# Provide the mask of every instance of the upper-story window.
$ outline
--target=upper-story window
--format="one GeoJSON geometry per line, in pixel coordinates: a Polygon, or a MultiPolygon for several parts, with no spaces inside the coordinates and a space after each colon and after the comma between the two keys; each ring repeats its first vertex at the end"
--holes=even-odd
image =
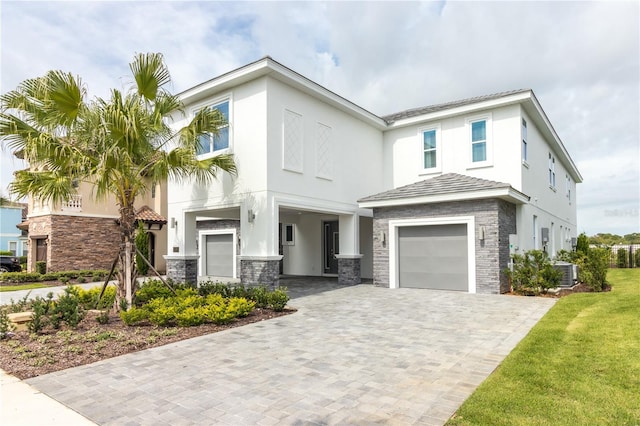
{"type": "Polygon", "coordinates": [[[206,107],[209,108],[216,109],[223,115],[226,121],[226,125],[219,127],[217,135],[210,134],[202,135],[200,138],[197,154],[202,155],[208,154],[227,149],[229,148],[229,127],[228,123],[229,117],[229,100],[225,100],[223,101],[206,107]]]}
{"type": "Polygon", "coordinates": [[[527,123],[525,119],[522,119],[522,127],[521,131],[522,145],[522,159],[525,163],[526,162],[528,158],[527,134],[527,123]]]}
{"type": "Polygon", "coordinates": [[[466,121],[470,143],[470,167],[482,167],[492,165],[492,127],[491,114],[478,117],[468,118],[466,121]]]}
{"type": "Polygon", "coordinates": [[[569,201],[571,201],[571,187],[572,185],[571,178],[567,173],[566,178],[566,196],[569,201]]]}
{"type": "Polygon", "coordinates": [[[555,166],[555,157],[550,153],[549,152],[548,158],[549,186],[554,189],[555,189],[556,185],[555,166]]]}
{"type": "Polygon", "coordinates": [[[421,163],[422,169],[426,172],[436,172],[441,170],[441,156],[440,127],[437,125],[432,127],[420,130],[421,148],[422,153],[421,157],[422,165],[421,163]]]}

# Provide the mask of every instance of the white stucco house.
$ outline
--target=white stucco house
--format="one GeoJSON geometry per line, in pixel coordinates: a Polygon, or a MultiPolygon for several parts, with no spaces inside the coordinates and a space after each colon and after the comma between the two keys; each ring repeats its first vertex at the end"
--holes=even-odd
{"type": "Polygon", "coordinates": [[[349,284],[372,278],[375,285],[390,287],[418,287],[490,293],[509,290],[502,272],[509,262],[509,253],[543,248],[552,255],[560,249],[569,249],[576,234],[576,185],[583,179],[531,89],[519,90],[405,111],[387,116],[377,116],[268,57],[264,58],[187,90],[180,95],[187,115],[172,117],[176,126],[181,126],[201,108],[218,108],[230,121],[217,139],[202,139],[202,158],[225,152],[234,154],[238,169],[236,178],[222,173],[218,181],[206,187],[185,181],[168,183],[168,213],[170,224],[168,239],[167,272],[172,279],[194,281],[199,277],[236,278],[247,284],[277,285],[281,274],[307,276],[337,276],[340,283],[349,284]]]}

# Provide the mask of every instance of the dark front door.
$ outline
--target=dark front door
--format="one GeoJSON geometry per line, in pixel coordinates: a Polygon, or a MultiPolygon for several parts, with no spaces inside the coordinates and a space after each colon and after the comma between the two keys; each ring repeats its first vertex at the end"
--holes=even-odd
{"type": "Polygon", "coordinates": [[[47,262],[47,250],[46,239],[36,239],[36,262],[41,261],[47,262]]]}
{"type": "Polygon", "coordinates": [[[323,269],[325,274],[338,274],[338,261],[334,256],[339,253],[339,234],[338,221],[328,221],[323,223],[323,229],[324,261],[323,269]]]}

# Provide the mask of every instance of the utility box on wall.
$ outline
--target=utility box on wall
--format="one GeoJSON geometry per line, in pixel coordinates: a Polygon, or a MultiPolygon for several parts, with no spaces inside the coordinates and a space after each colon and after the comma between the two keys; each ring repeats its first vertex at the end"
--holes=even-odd
{"type": "Polygon", "coordinates": [[[509,234],[509,251],[510,255],[512,255],[516,254],[519,249],[518,242],[518,235],[516,234],[509,234]]]}
{"type": "Polygon", "coordinates": [[[541,240],[543,244],[547,244],[549,241],[549,228],[541,228],[541,240]]]}

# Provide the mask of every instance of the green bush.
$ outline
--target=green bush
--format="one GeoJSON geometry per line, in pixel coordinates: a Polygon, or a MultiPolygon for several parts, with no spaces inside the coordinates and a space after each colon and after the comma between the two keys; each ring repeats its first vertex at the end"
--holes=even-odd
{"type": "Polygon", "coordinates": [[[30,321],[27,325],[29,332],[37,334],[47,325],[49,316],[55,305],[53,299],[53,293],[50,292],[47,296],[47,300],[38,296],[31,303],[31,310],[33,313],[30,321]]]}
{"type": "Polygon", "coordinates": [[[207,313],[207,319],[216,324],[220,325],[228,323],[234,319],[234,314],[227,309],[227,304],[217,305],[208,305],[206,309],[207,313]]]}
{"type": "Polygon", "coordinates": [[[3,339],[9,336],[7,335],[15,329],[15,325],[10,321],[8,317],[8,313],[3,309],[4,310],[0,310],[0,339],[3,339]]]}
{"type": "Polygon", "coordinates": [[[145,304],[154,299],[161,298],[171,297],[174,295],[171,291],[162,281],[155,279],[145,281],[143,285],[136,291],[135,295],[134,306],[141,306],[145,304]]]}
{"type": "Polygon", "coordinates": [[[0,274],[0,280],[4,282],[14,283],[35,282],[40,281],[40,274],[36,273],[20,272],[8,272],[0,274]]]}
{"type": "Polygon", "coordinates": [[[538,294],[543,291],[545,294],[548,289],[556,287],[560,284],[562,273],[554,268],[546,252],[539,250],[530,250],[521,255],[513,255],[513,268],[505,271],[510,280],[514,292],[524,294],[538,294]]]}
{"type": "Polygon", "coordinates": [[[597,247],[590,249],[588,255],[584,256],[577,262],[578,266],[578,275],[579,281],[587,285],[594,291],[602,291],[606,284],[606,277],[609,265],[610,253],[610,248],[603,248],[597,247]]]}
{"type": "Polygon", "coordinates": [[[617,259],[616,266],[619,268],[627,268],[628,266],[628,253],[626,249],[621,248],[617,250],[617,259]]]}
{"type": "Polygon", "coordinates": [[[46,272],[47,266],[45,261],[37,261],[35,267],[37,273],[41,274],[45,274],[46,272]]]}
{"type": "Polygon", "coordinates": [[[207,281],[199,284],[198,291],[200,295],[205,296],[212,294],[218,294],[224,297],[230,297],[232,290],[230,286],[220,282],[207,281]]]}
{"type": "Polygon", "coordinates": [[[140,276],[146,276],[149,269],[149,265],[143,260],[142,256],[147,259],[149,258],[149,237],[147,232],[144,228],[143,222],[141,220],[138,224],[138,227],[135,234],[135,245],[137,249],[135,259],[136,270],[140,276]],[[138,250],[142,255],[138,254],[138,250]]]}
{"type": "Polygon", "coordinates": [[[587,235],[583,232],[577,237],[576,248],[576,252],[586,256],[587,255],[588,255],[590,249],[589,244],[589,239],[587,235]]]}
{"type": "Polygon", "coordinates": [[[235,297],[228,300],[227,308],[227,312],[235,317],[242,318],[248,316],[252,312],[255,307],[255,302],[250,301],[245,298],[239,298],[235,297]]]}
{"type": "Polygon", "coordinates": [[[201,325],[206,321],[207,317],[207,311],[205,307],[201,306],[187,306],[182,309],[178,310],[175,315],[175,319],[178,326],[185,327],[201,325]]]}
{"type": "Polygon", "coordinates": [[[150,300],[145,306],[145,309],[149,311],[148,318],[152,324],[160,326],[166,326],[175,324],[178,311],[178,307],[174,300],[167,298],[159,298],[150,300]]]}
{"type": "Polygon", "coordinates": [[[82,308],[86,310],[93,309],[99,309],[103,310],[112,307],[114,303],[116,295],[116,288],[110,284],[106,289],[102,297],[98,303],[98,299],[102,290],[102,286],[97,286],[86,290],[79,287],[74,287],[77,289],[76,293],[82,308]]]}
{"type": "Polygon", "coordinates": [[[635,265],[636,267],[640,267],[640,249],[637,249],[635,252],[635,265]]]}
{"type": "Polygon", "coordinates": [[[124,311],[120,311],[119,315],[125,325],[130,326],[138,324],[145,321],[149,320],[149,313],[147,309],[143,308],[139,308],[134,306],[129,309],[130,310],[124,311]]]}
{"type": "Polygon", "coordinates": [[[268,294],[268,306],[276,312],[280,312],[284,310],[284,308],[289,300],[289,296],[288,296],[286,291],[286,287],[280,287],[268,294]]]}
{"type": "Polygon", "coordinates": [[[72,286],[65,287],[65,289],[63,294],[59,296],[54,305],[51,313],[50,320],[51,325],[57,330],[63,322],[73,328],[77,327],[79,323],[84,317],[85,313],[80,304],[77,294],[77,289],[72,286]]]}

